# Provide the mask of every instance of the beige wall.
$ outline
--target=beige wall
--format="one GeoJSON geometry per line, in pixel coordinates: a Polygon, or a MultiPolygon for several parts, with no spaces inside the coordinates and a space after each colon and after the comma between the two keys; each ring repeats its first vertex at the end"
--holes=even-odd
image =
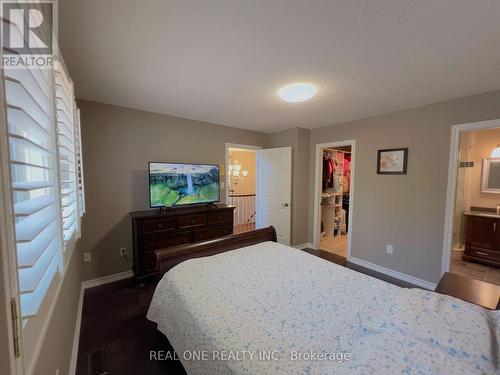
{"type": "MultiPolygon", "coordinates": [[[[83,264],[84,280],[96,278],[129,270],[133,263],[119,256],[119,247],[127,247],[129,259],[132,259],[132,240],[130,211],[148,209],[147,161],[171,161],[188,162],[225,163],[225,143],[264,145],[267,138],[265,134],[141,111],[124,108],[87,101],[78,100],[81,113],[86,201],[86,214],[83,221],[82,250],[92,252],[92,262],[83,264]]],[[[225,199],[225,191],[221,191],[221,200],[225,199]]]]}
{"type": "Polygon", "coordinates": [[[308,242],[308,216],[304,213],[308,212],[308,184],[309,178],[312,178],[309,172],[309,148],[310,130],[301,128],[293,128],[268,135],[267,148],[292,146],[292,201],[291,212],[292,216],[291,221],[292,234],[291,239],[292,245],[301,245],[308,242]]]}
{"type": "Polygon", "coordinates": [[[469,174],[467,191],[470,193],[470,204],[471,206],[495,208],[497,204],[500,204],[500,195],[493,193],[482,193],[481,191],[482,169],[483,159],[491,157],[491,152],[500,142],[500,129],[493,129],[489,130],[486,130],[471,132],[469,150],[470,160],[474,162],[474,167],[466,169],[469,174]]]}
{"type": "MultiPolygon", "coordinates": [[[[354,187],[352,237],[352,256],[432,282],[437,282],[440,278],[442,253],[451,125],[500,118],[500,90],[413,109],[401,111],[319,129],[314,129],[311,133],[309,170],[314,171],[315,144],[352,139],[356,140],[356,159],[354,187]],[[399,176],[376,175],[377,149],[409,147],[408,175],[399,176]],[[385,244],[394,244],[394,255],[385,254],[385,244]]],[[[309,240],[313,238],[314,177],[309,180],[309,240]]]]}
{"type": "Polygon", "coordinates": [[[229,155],[231,163],[237,163],[242,166],[241,171],[245,170],[249,172],[247,177],[243,177],[240,171],[240,178],[237,184],[232,184],[232,189],[234,190],[234,194],[256,194],[256,151],[234,150],[230,150],[229,155]]]}

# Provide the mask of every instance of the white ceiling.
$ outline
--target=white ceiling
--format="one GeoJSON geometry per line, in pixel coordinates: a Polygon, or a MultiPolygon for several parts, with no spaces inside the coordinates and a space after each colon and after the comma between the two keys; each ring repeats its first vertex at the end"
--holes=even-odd
{"type": "Polygon", "coordinates": [[[62,50],[79,98],[221,124],[267,132],[294,127],[314,128],[500,88],[500,0],[184,0],[65,0],[59,2],[59,28],[62,50]],[[295,81],[308,81],[319,85],[318,95],[306,103],[284,103],[275,95],[279,86],[295,81]]]}

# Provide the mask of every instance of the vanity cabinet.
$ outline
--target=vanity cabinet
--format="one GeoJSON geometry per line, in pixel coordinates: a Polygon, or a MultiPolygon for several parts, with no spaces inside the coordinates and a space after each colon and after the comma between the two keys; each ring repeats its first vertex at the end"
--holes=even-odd
{"type": "Polygon", "coordinates": [[[478,215],[467,215],[465,241],[465,250],[463,258],[465,260],[478,262],[492,266],[500,267],[500,219],[495,217],[490,217],[478,215]]]}

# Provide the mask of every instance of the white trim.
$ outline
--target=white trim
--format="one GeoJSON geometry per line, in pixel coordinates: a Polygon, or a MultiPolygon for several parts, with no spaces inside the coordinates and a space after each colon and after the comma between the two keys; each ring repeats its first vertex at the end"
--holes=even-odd
{"type": "Polygon", "coordinates": [[[302,244],[294,246],[294,247],[298,249],[303,250],[307,248],[313,249],[311,248],[313,248],[313,244],[311,243],[306,243],[302,244]]]}
{"type": "Polygon", "coordinates": [[[69,374],[72,375],[76,374],[76,370],[78,355],[79,341],[80,337],[81,321],[83,305],[84,292],[83,283],[81,285],[79,299],[78,307],[77,316],[75,324],[74,335],[70,365],[69,370],[69,374]]]}
{"type": "Polygon", "coordinates": [[[100,278],[84,281],[82,282],[82,286],[83,290],[103,285],[117,281],[129,278],[133,278],[134,274],[132,270],[128,270],[123,272],[111,275],[105,276],[100,278]]]}
{"type": "Polygon", "coordinates": [[[450,271],[451,258],[453,242],[453,221],[456,196],[456,187],[458,175],[457,167],[458,165],[459,141],[460,131],[470,131],[496,128],[500,127],[500,119],[496,120],[492,120],[451,126],[450,152],[449,157],[448,176],[446,202],[443,247],[442,264],[441,275],[450,271]]]}
{"type": "MultiPolygon", "coordinates": [[[[225,203],[227,204],[229,203],[228,174],[227,176],[229,161],[229,148],[237,148],[256,151],[262,149],[262,146],[250,145],[231,143],[226,142],[225,145],[225,164],[224,177],[225,199],[225,203]]],[[[257,165],[255,166],[256,170],[256,174],[257,172],[257,165]]]]}
{"type": "Polygon", "coordinates": [[[349,262],[372,270],[392,277],[415,285],[432,291],[436,288],[437,284],[429,282],[425,280],[406,274],[372,263],[355,257],[350,257],[349,262]]]}
{"type": "Polygon", "coordinates": [[[351,145],[351,171],[349,193],[349,206],[348,219],[349,227],[347,235],[347,247],[346,252],[348,262],[351,258],[351,251],[353,227],[354,188],[355,170],[355,156],[356,154],[355,139],[350,139],[341,141],[318,144],[316,144],[315,153],[315,176],[314,180],[315,184],[314,193],[314,208],[313,249],[319,249],[320,241],[320,233],[321,213],[320,209],[321,185],[321,176],[322,160],[321,149],[323,148],[347,146],[351,145]]]}

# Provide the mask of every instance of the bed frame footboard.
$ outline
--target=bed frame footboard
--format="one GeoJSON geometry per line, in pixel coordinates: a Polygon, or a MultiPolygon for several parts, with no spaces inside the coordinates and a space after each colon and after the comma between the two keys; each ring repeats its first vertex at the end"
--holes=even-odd
{"type": "Polygon", "coordinates": [[[186,260],[213,255],[240,248],[268,241],[272,241],[277,242],[277,236],[274,226],[243,233],[230,235],[216,239],[200,242],[161,249],[155,251],[157,276],[160,278],[170,269],[176,265],[186,260]]]}

